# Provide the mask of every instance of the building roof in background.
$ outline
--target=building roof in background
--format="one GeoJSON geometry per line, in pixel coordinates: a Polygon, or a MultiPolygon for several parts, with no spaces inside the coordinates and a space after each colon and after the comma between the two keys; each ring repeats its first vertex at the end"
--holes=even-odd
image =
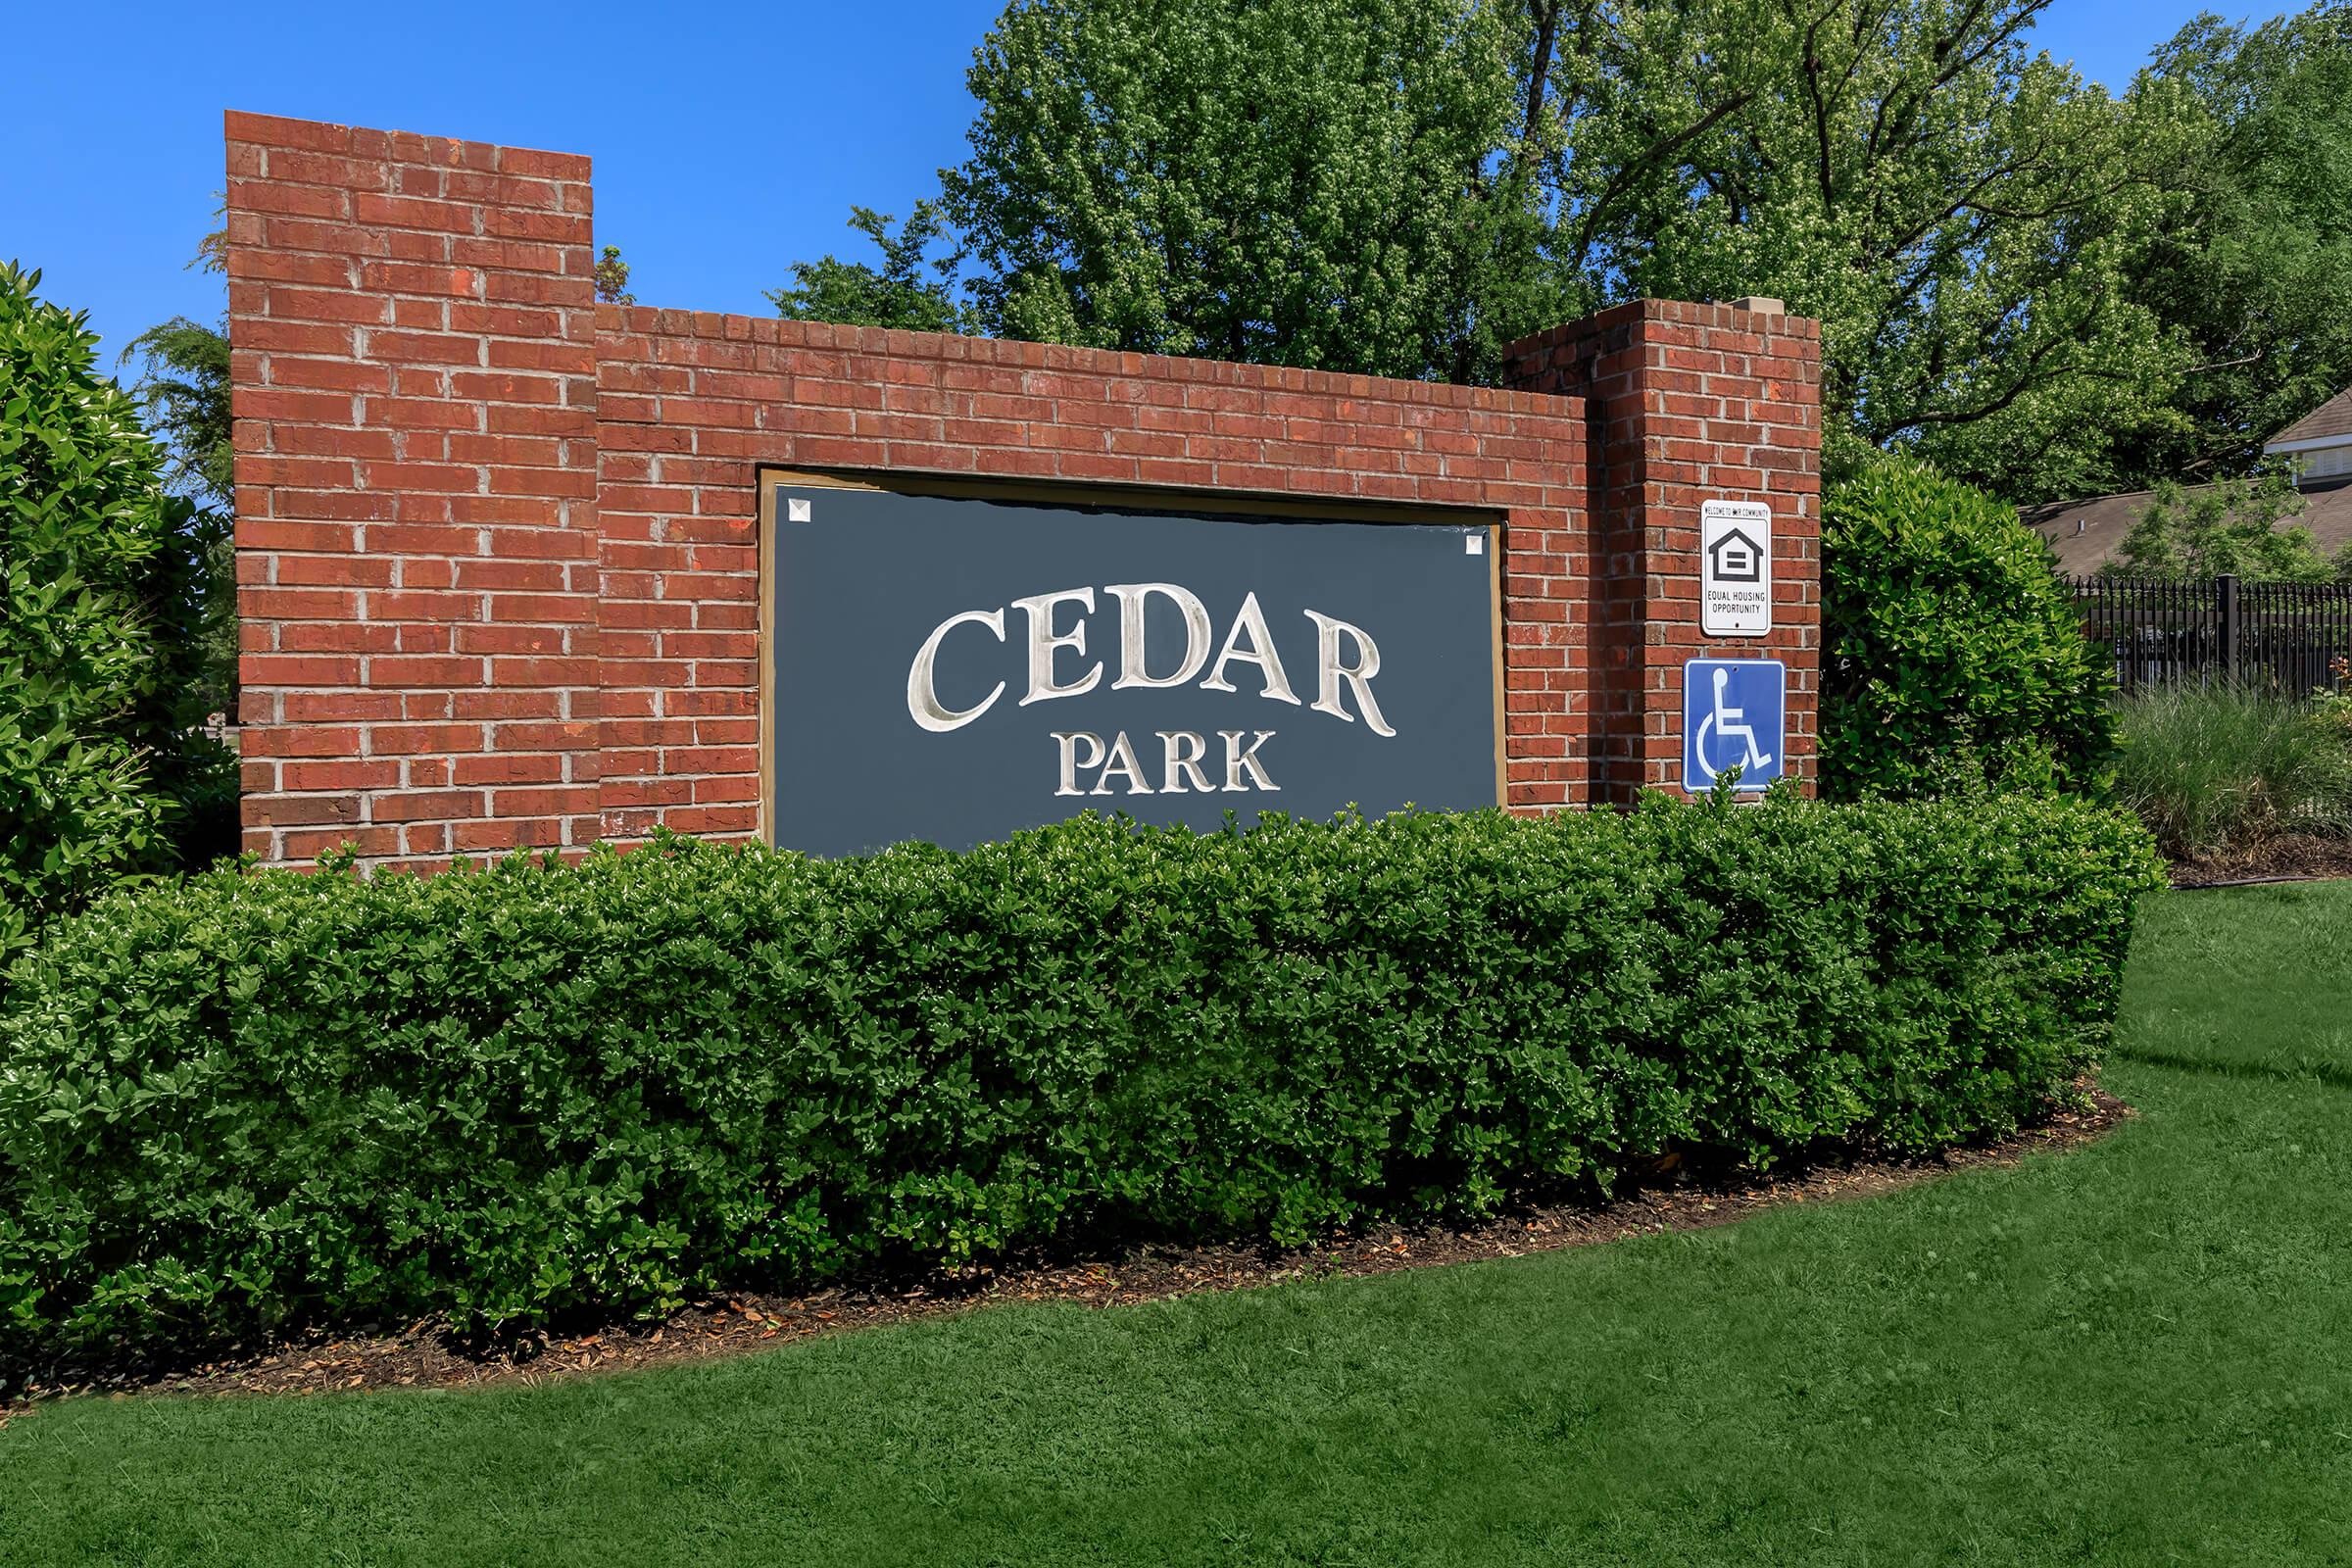
{"type": "Polygon", "coordinates": [[[2265,450],[2310,442],[2352,438],[2352,387],[2348,387],[2270,439],[2265,450]]]}
{"type": "MultiPolygon", "coordinates": [[[[2148,490],[2021,507],[2022,518],[2052,547],[2062,573],[2087,576],[2117,557],[2128,533],[2154,499],[2148,490]]],[[[2352,475],[2307,474],[2298,484],[2304,510],[2281,526],[2308,528],[2323,556],[2333,557],[2352,540],[2352,475]]],[[[2352,385],[2269,439],[2264,451],[2352,443],[2352,385]]],[[[2189,487],[2192,497],[2208,487],[2189,487]]]]}
{"type": "MultiPolygon", "coordinates": [[[[2046,503],[2021,509],[2021,515],[2031,527],[2050,544],[2063,574],[2089,575],[2118,555],[2125,538],[2154,498],[2151,491],[2141,491],[2062,503],[2046,503]]],[[[2303,511],[2284,525],[2309,528],[2323,556],[2332,557],[2352,539],[2352,478],[2302,490],[2303,511]]]]}

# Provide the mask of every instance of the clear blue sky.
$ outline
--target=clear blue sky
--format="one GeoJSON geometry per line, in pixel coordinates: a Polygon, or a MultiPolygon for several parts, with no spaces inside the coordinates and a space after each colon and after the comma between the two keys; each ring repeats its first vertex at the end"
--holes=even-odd
{"type": "MultiPolygon", "coordinates": [[[[958,159],[970,105],[961,80],[972,50],[1002,8],[997,0],[903,0],[880,4],[475,3],[154,5],[65,0],[22,8],[8,24],[12,54],[6,153],[0,156],[0,253],[44,269],[46,297],[89,313],[111,346],[175,312],[209,318],[220,309],[217,280],[181,270],[222,185],[221,110],[240,109],[591,154],[595,160],[599,239],[623,244],[644,303],[764,313],[761,291],[786,281],[788,263],[827,251],[864,255],[843,223],[852,202],[901,214],[935,185],[934,171],[958,159]]],[[[2057,0],[2038,28],[2038,43],[2093,78],[2115,86],[2200,6],[2176,0],[2057,0]]]]}

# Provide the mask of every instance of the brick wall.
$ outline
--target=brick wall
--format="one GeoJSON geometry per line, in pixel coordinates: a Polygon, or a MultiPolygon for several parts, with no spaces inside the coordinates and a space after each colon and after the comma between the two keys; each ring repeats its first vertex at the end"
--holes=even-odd
{"type": "Polygon", "coordinates": [[[725,837],[759,832],[757,469],[764,465],[1472,508],[1503,518],[1506,770],[1514,807],[1551,809],[1624,792],[1637,760],[1680,755],[1663,670],[1695,647],[1696,492],[1775,496],[1787,631],[1775,635],[1810,730],[1811,500],[1815,440],[1809,324],[1648,303],[1518,346],[1519,389],[1485,389],[592,303],[589,165],[580,158],[234,114],[227,121],[248,848],[268,860],[301,860],[348,839],[371,861],[436,866],[454,854],[640,838],[656,825],[725,837]],[[1585,344],[1609,344],[1619,379],[1595,378],[1585,344]],[[1619,576],[1593,570],[1594,517],[1619,576]],[[1604,416],[1587,421],[1587,384],[1604,416]]]}
{"type": "Polygon", "coordinates": [[[1588,586],[1587,614],[1597,634],[1587,740],[1593,799],[1626,801],[1641,789],[1679,785],[1682,763],[1681,664],[1694,657],[1772,657],[1787,662],[1788,675],[1788,769],[1810,785],[1814,776],[1819,650],[1819,325],[1764,299],[1720,305],[1640,299],[1511,345],[1505,352],[1505,380],[1516,386],[1584,399],[1590,422],[1589,506],[1597,569],[1588,586]],[[1707,499],[1762,501],[1773,508],[1774,628],[1765,638],[1707,639],[1698,617],[1700,506],[1707,499]]]}
{"type": "Polygon", "coordinates": [[[606,832],[638,837],[657,822],[702,833],[753,832],[757,826],[756,543],[758,465],[924,473],[1481,508],[1506,517],[1507,770],[1513,803],[1534,808],[1578,802],[1586,773],[1576,746],[1586,673],[1570,616],[1587,568],[1576,537],[1585,432],[1575,401],[1515,392],[770,319],[607,306],[599,312],[599,410],[605,575],[606,832]]]}

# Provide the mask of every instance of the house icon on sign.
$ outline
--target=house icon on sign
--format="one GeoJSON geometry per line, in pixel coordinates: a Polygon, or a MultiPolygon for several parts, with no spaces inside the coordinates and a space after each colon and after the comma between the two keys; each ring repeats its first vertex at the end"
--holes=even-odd
{"type": "Polygon", "coordinates": [[[1730,583],[1755,583],[1761,580],[1761,551],[1756,542],[1740,528],[1733,527],[1724,532],[1708,548],[1710,570],[1716,581],[1730,583]]]}

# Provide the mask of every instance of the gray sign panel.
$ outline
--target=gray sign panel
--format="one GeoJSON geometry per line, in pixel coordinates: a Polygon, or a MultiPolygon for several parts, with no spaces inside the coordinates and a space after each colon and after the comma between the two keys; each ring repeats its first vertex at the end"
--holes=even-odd
{"type": "Polygon", "coordinates": [[[769,837],[777,846],[836,857],[919,839],[957,849],[1092,809],[1211,830],[1231,811],[1247,824],[1262,809],[1324,817],[1352,804],[1374,816],[1404,807],[1474,808],[1497,802],[1494,546],[1487,524],[1309,520],[809,486],[773,483],[768,579],[769,837]]]}

